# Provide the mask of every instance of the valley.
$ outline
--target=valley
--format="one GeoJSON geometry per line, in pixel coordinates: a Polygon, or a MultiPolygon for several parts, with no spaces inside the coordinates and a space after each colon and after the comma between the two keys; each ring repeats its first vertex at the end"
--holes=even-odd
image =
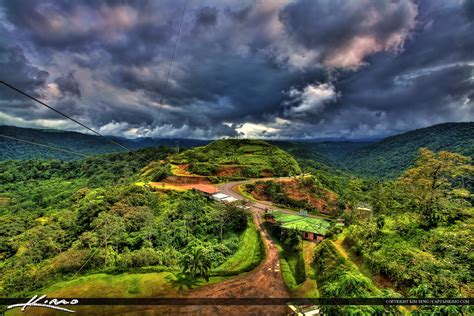
{"type": "MultiPolygon", "coordinates": [[[[3,237],[0,244],[1,265],[0,292],[4,297],[26,296],[40,292],[53,296],[74,297],[166,297],[223,298],[242,297],[255,298],[285,297],[292,298],[315,297],[468,297],[473,294],[469,268],[469,246],[462,242],[471,238],[473,168],[469,157],[444,151],[436,152],[421,148],[414,164],[398,177],[383,181],[362,177],[334,164],[323,163],[295,150],[292,155],[264,141],[229,139],[178,152],[166,147],[137,150],[142,160],[129,153],[108,154],[70,161],[52,160],[8,160],[0,163],[1,195],[0,220],[3,237]],[[216,192],[235,199],[232,203],[223,202],[215,196],[216,192]]],[[[138,307],[116,306],[109,310],[124,314],[146,315],[155,313],[217,315],[267,313],[284,315],[288,310],[287,306],[144,306],[138,307]]],[[[385,311],[406,315],[416,311],[444,311],[448,307],[318,306],[327,313],[345,313],[351,311],[369,314],[385,311]]],[[[78,306],[78,311],[91,315],[103,313],[105,307],[78,306]]],[[[450,310],[467,311],[466,307],[449,306],[450,310]]]]}

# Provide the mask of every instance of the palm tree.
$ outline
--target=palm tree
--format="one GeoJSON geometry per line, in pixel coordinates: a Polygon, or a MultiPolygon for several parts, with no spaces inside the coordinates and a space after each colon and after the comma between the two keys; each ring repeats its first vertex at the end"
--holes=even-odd
{"type": "Polygon", "coordinates": [[[203,277],[208,283],[209,279],[211,266],[211,262],[205,253],[204,249],[201,247],[196,247],[191,249],[191,251],[185,254],[182,259],[181,264],[183,268],[182,272],[189,275],[193,277],[203,277]]]}

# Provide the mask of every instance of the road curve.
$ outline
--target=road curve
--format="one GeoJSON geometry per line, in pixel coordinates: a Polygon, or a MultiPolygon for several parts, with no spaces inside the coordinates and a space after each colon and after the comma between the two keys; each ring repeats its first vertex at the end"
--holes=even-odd
{"type": "MultiPolygon", "coordinates": [[[[299,212],[292,210],[280,207],[281,206],[275,206],[272,202],[268,201],[262,201],[250,200],[240,194],[238,187],[243,184],[254,183],[258,181],[269,181],[267,180],[275,181],[290,180],[294,178],[290,177],[281,177],[279,178],[261,178],[230,182],[219,185],[221,192],[225,194],[233,197],[239,200],[244,200],[251,206],[262,210],[269,209],[274,210],[278,210],[284,213],[291,214],[299,214],[299,212]]],[[[334,221],[334,219],[312,214],[307,214],[306,216],[310,217],[323,219],[329,221],[334,221]]]]}

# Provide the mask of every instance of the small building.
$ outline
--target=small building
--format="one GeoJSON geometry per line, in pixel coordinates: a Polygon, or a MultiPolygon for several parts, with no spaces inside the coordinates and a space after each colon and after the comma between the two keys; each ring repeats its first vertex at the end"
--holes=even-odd
{"type": "Polygon", "coordinates": [[[230,203],[238,201],[239,200],[231,196],[229,196],[227,197],[222,199],[221,201],[223,202],[230,203]]]}
{"type": "Polygon", "coordinates": [[[192,186],[192,190],[199,192],[203,194],[207,197],[209,198],[220,191],[218,188],[212,185],[208,184],[193,184],[192,186]]]}
{"type": "Polygon", "coordinates": [[[307,240],[316,240],[320,241],[324,239],[331,225],[330,222],[323,219],[312,217],[303,216],[294,214],[290,214],[284,213],[280,211],[274,211],[267,214],[268,221],[275,224],[279,225],[283,229],[296,230],[302,233],[302,237],[307,240]]]}
{"type": "Polygon", "coordinates": [[[239,200],[231,196],[227,195],[223,193],[216,193],[211,196],[211,198],[217,201],[220,201],[226,203],[230,203],[238,201],[239,200]]]}

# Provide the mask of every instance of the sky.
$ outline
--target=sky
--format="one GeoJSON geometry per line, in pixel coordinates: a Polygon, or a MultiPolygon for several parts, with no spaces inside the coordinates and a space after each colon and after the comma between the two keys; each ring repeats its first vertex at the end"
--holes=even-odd
{"type": "MultiPolygon", "coordinates": [[[[0,80],[6,81],[104,134],[128,137],[218,138],[223,137],[274,138],[377,138],[439,123],[474,120],[474,0],[353,0],[271,0],[249,1],[211,0],[122,1],[0,0],[0,80]],[[169,77],[168,73],[176,42],[176,49],[169,77]],[[180,35],[177,41],[181,17],[183,21],[180,35]]],[[[80,126],[0,86],[0,125],[84,131],[80,126]]]]}

